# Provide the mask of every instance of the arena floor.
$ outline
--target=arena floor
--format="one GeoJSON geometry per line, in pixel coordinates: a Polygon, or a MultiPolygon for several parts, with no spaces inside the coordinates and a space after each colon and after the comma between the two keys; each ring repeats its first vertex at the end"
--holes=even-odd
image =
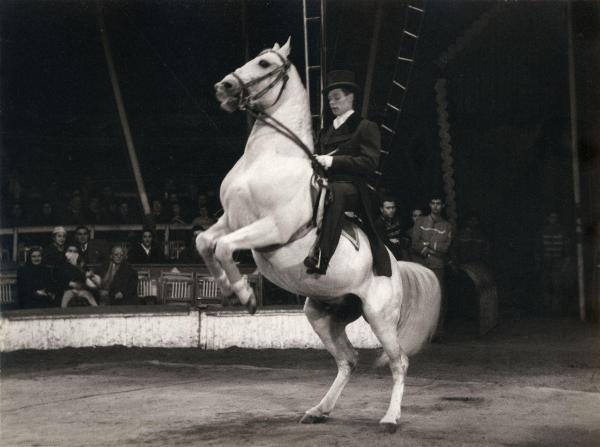
{"type": "Polygon", "coordinates": [[[506,323],[484,338],[452,336],[445,343],[432,345],[411,360],[400,427],[394,435],[381,431],[376,423],[386,409],[392,380],[387,369],[371,369],[376,352],[361,351],[361,364],[327,423],[310,426],[297,423],[303,412],[318,402],[335,376],[335,365],[326,352],[314,350],[253,350],[232,349],[215,352],[187,349],[128,349],[123,347],[51,351],[23,351],[2,355],[1,422],[1,446],[9,446],[280,446],[284,445],[327,446],[600,446],[600,332],[598,327],[570,321],[529,320],[506,323]]]}

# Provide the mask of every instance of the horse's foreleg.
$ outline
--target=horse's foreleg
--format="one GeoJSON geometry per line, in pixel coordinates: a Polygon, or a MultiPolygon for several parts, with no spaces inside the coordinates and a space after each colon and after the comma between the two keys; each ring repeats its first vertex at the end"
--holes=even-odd
{"type": "Polygon", "coordinates": [[[222,293],[225,298],[232,294],[231,285],[223,268],[220,266],[215,257],[214,252],[217,239],[225,235],[230,232],[226,222],[226,218],[224,214],[216,223],[207,230],[198,234],[196,238],[196,248],[203,259],[209,271],[214,278],[222,293]]]}
{"type": "Polygon", "coordinates": [[[233,254],[236,250],[257,248],[264,247],[285,242],[281,237],[277,226],[272,217],[266,217],[226,235],[216,241],[215,256],[217,260],[223,268],[233,291],[238,297],[241,303],[245,305],[250,313],[252,314],[256,311],[257,303],[256,297],[246,278],[242,276],[238,268],[233,260],[233,254]]]}
{"type": "Polygon", "coordinates": [[[343,390],[349,381],[352,373],[358,363],[358,355],[349,341],[346,334],[345,329],[347,322],[336,319],[334,315],[321,309],[310,298],[305,301],[304,311],[311,325],[322,341],[327,350],[334,356],[338,369],[337,376],[327,393],[317,405],[307,411],[300,421],[304,423],[314,423],[323,422],[333,409],[343,390]]]}
{"type": "Polygon", "coordinates": [[[365,317],[369,322],[374,333],[382,345],[384,351],[389,358],[390,367],[393,378],[393,387],[389,406],[386,413],[380,422],[389,432],[395,432],[401,415],[401,405],[404,389],[405,378],[409,363],[408,357],[402,349],[398,335],[398,331],[397,327],[399,316],[398,312],[390,311],[391,307],[383,305],[380,301],[376,309],[364,304],[363,309],[365,317]]]}

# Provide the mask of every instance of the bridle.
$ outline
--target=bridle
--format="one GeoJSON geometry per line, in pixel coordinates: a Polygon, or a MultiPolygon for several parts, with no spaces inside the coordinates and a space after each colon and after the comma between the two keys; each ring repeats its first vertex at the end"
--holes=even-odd
{"type": "Polygon", "coordinates": [[[310,160],[313,170],[320,182],[324,177],[324,169],[322,165],[317,162],[315,154],[307,146],[294,132],[274,117],[263,110],[256,109],[252,106],[251,102],[262,97],[276,85],[279,81],[283,81],[277,97],[271,105],[267,108],[271,107],[277,103],[281,97],[289,79],[287,72],[292,63],[276,51],[271,49],[267,49],[258,54],[275,53],[280,59],[282,64],[265,74],[249,81],[245,83],[234,71],[230,74],[236,79],[239,84],[241,89],[238,99],[238,110],[244,110],[255,119],[274,129],[292,141],[303,150],[310,160]],[[276,77],[264,88],[257,93],[251,94],[248,88],[272,76],[276,77]]]}
{"type": "Polygon", "coordinates": [[[267,93],[281,80],[282,84],[278,96],[269,107],[271,107],[279,101],[289,78],[287,72],[291,64],[289,61],[276,51],[270,49],[266,49],[259,54],[259,56],[268,53],[276,54],[280,59],[282,64],[265,74],[249,81],[245,83],[234,71],[230,74],[236,79],[240,86],[241,90],[238,99],[238,108],[241,110],[246,110],[251,108],[251,102],[261,98],[267,93]],[[257,93],[251,94],[249,88],[272,76],[275,76],[273,80],[265,87],[257,93]]]}

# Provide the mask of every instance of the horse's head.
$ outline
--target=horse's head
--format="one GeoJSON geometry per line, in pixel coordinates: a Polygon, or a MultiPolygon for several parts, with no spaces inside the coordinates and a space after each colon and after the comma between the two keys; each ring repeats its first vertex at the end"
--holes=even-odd
{"type": "Polygon", "coordinates": [[[288,59],[290,52],[290,38],[281,48],[277,42],[272,48],[264,50],[256,57],[226,76],[219,82],[215,84],[216,97],[224,110],[231,112],[248,107],[259,110],[264,110],[277,103],[285,87],[288,77],[288,70],[290,66],[288,59]]]}

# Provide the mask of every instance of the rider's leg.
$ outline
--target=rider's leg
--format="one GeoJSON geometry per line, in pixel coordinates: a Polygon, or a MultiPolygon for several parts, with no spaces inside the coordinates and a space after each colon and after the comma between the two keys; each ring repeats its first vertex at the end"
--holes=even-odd
{"type": "Polygon", "coordinates": [[[317,253],[314,260],[308,259],[304,263],[309,267],[309,273],[317,273],[324,274],[328,267],[329,262],[337,247],[341,233],[344,215],[344,211],[357,211],[359,206],[360,200],[358,190],[354,184],[347,182],[331,182],[329,186],[332,196],[331,202],[327,205],[324,213],[322,226],[319,238],[320,259],[317,253]],[[313,263],[315,268],[311,268],[313,263]]]}

